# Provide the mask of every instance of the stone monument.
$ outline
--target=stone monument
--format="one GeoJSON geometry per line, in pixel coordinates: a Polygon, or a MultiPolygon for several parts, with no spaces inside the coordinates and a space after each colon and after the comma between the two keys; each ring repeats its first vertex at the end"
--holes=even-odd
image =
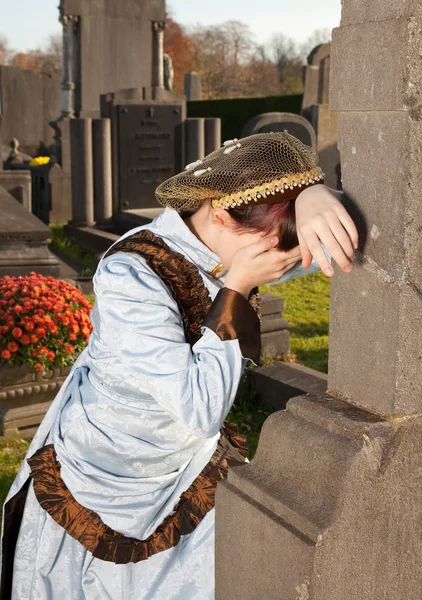
{"type": "Polygon", "coordinates": [[[302,103],[302,114],[306,116],[306,110],[314,105],[323,104],[328,104],[330,64],[330,55],[331,43],[325,43],[317,46],[311,51],[307,58],[307,64],[304,68],[304,91],[302,103]]]}
{"type": "Polygon", "coordinates": [[[113,137],[113,153],[114,195],[118,204],[114,212],[128,209],[149,208],[155,205],[155,190],[158,184],[183,168],[183,139],[182,124],[186,117],[186,111],[184,98],[167,91],[162,87],[159,94],[149,93],[149,98],[145,99],[149,90],[130,90],[109,94],[106,100],[102,116],[111,118],[113,137]]]}
{"type": "Polygon", "coordinates": [[[315,132],[307,119],[299,115],[292,113],[274,112],[258,114],[248,121],[242,130],[242,137],[248,136],[253,134],[275,132],[287,132],[301,140],[303,143],[315,148],[317,143],[315,132]]]}
{"type": "Polygon", "coordinates": [[[164,53],[164,88],[169,91],[173,91],[174,73],[173,62],[171,58],[168,54],[164,53]]]}
{"type": "Polygon", "coordinates": [[[337,113],[329,108],[328,99],[330,76],[330,56],[331,44],[327,43],[318,46],[312,50],[307,59],[308,64],[304,69],[304,91],[301,114],[310,122],[316,134],[316,148],[319,154],[321,166],[326,175],[325,180],[326,184],[333,188],[338,188],[340,183],[338,173],[340,162],[340,157],[337,145],[337,113]]]}
{"type": "Polygon", "coordinates": [[[49,122],[56,117],[60,109],[60,76],[56,74],[51,75],[39,74],[17,67],[0,65],[0,112],[2,116],[2,134],[3,144],[9,143],[12,138],[17,138],[20,143],[20,151],[34,156],[41,139],[49,145],[51,143],[53,134],[49,122]]]}
{"type": "Polygon", "coordinates": [[[65,116],[98,117],[100,109],[99,100],[100,94],[136,87],[149,86],[153,78],[154,65],[157,58],[154,54],[157,43],[156,39],[162,35],[160,28],[166,17],[165,0],[128,0],[93,2],[86,0],[61,0],[59,8],[61,22],[63,26],[63,57],[62,86],[63,102],[62,111],[65,116]],[[155,29],[151,27],[151,23],[158,24],[155,29]]]}
{"type": "Polygon", "coordinates": [[[408,0],[399,3],[368,0],[343,0],[341,26],[334,31],[331,56],[332,66],[330,95],[331,109],[338,112],[343,181],[349,208],[360,230],[358,261],[350,275],[337,270],[332,281],[328,393],[296,397],[288,403],[287,410],[273,414],[264,425],[257,453],[250,465],[231,470],[227,481],[218,485],[216,511],[216,600],[306,600],[417,600],[421,597],[422,509],[422,258],[421,232],[422,210],[421,113],[421,68],[422,14],[418,3],[408,0]]]}
{"type": "Polygon", "coordinates": [[[202,100],[202,78],[200,74],[194,71],[192,71],[185,74],[184,79],[184,92],[186,97],[188,101],[195,100],[202,100]]]}
{"type": "Polygon", "coordinates": [[[6,275],[26,275],[33,271],[46,275],[59,276],[59,263],[56,257],[51,254],[48,248],[48,244],[51,240],[52,235],[51,230],[34,216],[2,187],[0,185],[0,277],[6,275]]]}

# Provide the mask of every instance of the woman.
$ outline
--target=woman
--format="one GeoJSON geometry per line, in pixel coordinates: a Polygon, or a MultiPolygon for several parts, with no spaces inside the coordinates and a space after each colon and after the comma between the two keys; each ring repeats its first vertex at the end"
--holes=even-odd
{"type": "Polygon", "coordinates": [[[214,598],[214,495],[217,482],[226,476],[228,467],[244,462],[245,448],[241,437],[224,420],[232,405],[243,369],[249,361],[258,364],[260,352],[258,285],[285,280],[321,268],[331,277],[330,254],[344,271],[350,271],[357,240],[356,227],[334,193],[321,184],[323,180],[316,153],[286,133],[256,135],[231,142],[159,186],[156,197],[167,209],[152,223],[129,232],[102,258],[94,279],[96,302],[92,312],[93,334],[37,432],[5,504],[2,571],[2,599],[95,599],[210,600],[214,598]]]}

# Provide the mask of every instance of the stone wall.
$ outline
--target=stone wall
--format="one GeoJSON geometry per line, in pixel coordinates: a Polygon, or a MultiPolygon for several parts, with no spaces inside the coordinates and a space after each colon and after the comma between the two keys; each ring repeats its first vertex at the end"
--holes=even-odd
{"type": "Polygon", "coordinates": [[[2,118],[1,124],[3,144],[7,145],[12,138],[17,138],[20,143],[20,149],[33,155],[41,139],[48,147],[53,141],[53,131],[48,122],[54,120],[60,113],[61,98],[60,81],[60,75],[49,76],[36,74],[16,67],[6,66],[0,66],[0,110],[2,118]]]}

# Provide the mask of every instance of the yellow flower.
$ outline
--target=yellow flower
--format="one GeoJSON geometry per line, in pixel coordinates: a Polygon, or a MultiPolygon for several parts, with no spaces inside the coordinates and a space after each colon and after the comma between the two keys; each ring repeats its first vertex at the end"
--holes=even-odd
{"type": "Polygon", "coordinates": [[[40,156],[32,159],[30,163],[29,162],[30,166],[38,166],[48,164],[50,161],[50,157],[46,156],[40,156]]]}

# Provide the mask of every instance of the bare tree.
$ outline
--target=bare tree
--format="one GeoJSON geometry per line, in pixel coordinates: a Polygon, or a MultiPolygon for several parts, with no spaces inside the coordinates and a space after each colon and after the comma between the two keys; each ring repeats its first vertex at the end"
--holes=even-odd
{"type": "Polygon", "coordinates": [[[279,85],[277,69],[265,46],[259,45],[254,54],[249,61],[246,69],[247,75],[247,89],[246,93],[249,97],[260,96],[272,96],[280,94],[280,85],[279,85]]]}
{"type": "Polygon", "coordinates": [[[10,50],[9,51],[8,42],[6,36],[0,34],[0,65],[4,65],[8,63],[7,62],[10,50]]]}
{"type": "Polygon", "coordinates": [[[317,46],[331,41],[331,30],[327,28],[323,28],[314,30],[307,40],[301,45],[300,50],[300,54],[301,58],[305,61],[312,50],[317,46]]]}
{"type": "Polygon", "coordinates": [[[220,25],[209,27],[196,26],[188,32],[189,41],[191,49],[192,69],[201,73],[203,81],[203,93],[206,98],[225,98],[250,95],[250,80],[252,76],[249,67],[257,52],[257,47],[253,35],[248,26],[238,21],[229,21],[220,25]]]}
{"type": "Polygon", "coordinates": [[[38,72],[51,75],[54,74],[59,74],[61,70],[62,42],[62,38],[60,34],[55,35],[51,35],[45,49],[37,49],[35,53],[37,57],[38,65],[38,72]]]}
{"type": "Polygon", "coordinates": [[[300,56],[300,52],[295,42],[281,33],[273,35],[268,44],[267,43],[269,54],[277,70],[278,80],[280,87],[280,92],[284,94],[295,93],[299,93],[303,90],[302,77],[302,66],[303,62],[300,56]]]}

